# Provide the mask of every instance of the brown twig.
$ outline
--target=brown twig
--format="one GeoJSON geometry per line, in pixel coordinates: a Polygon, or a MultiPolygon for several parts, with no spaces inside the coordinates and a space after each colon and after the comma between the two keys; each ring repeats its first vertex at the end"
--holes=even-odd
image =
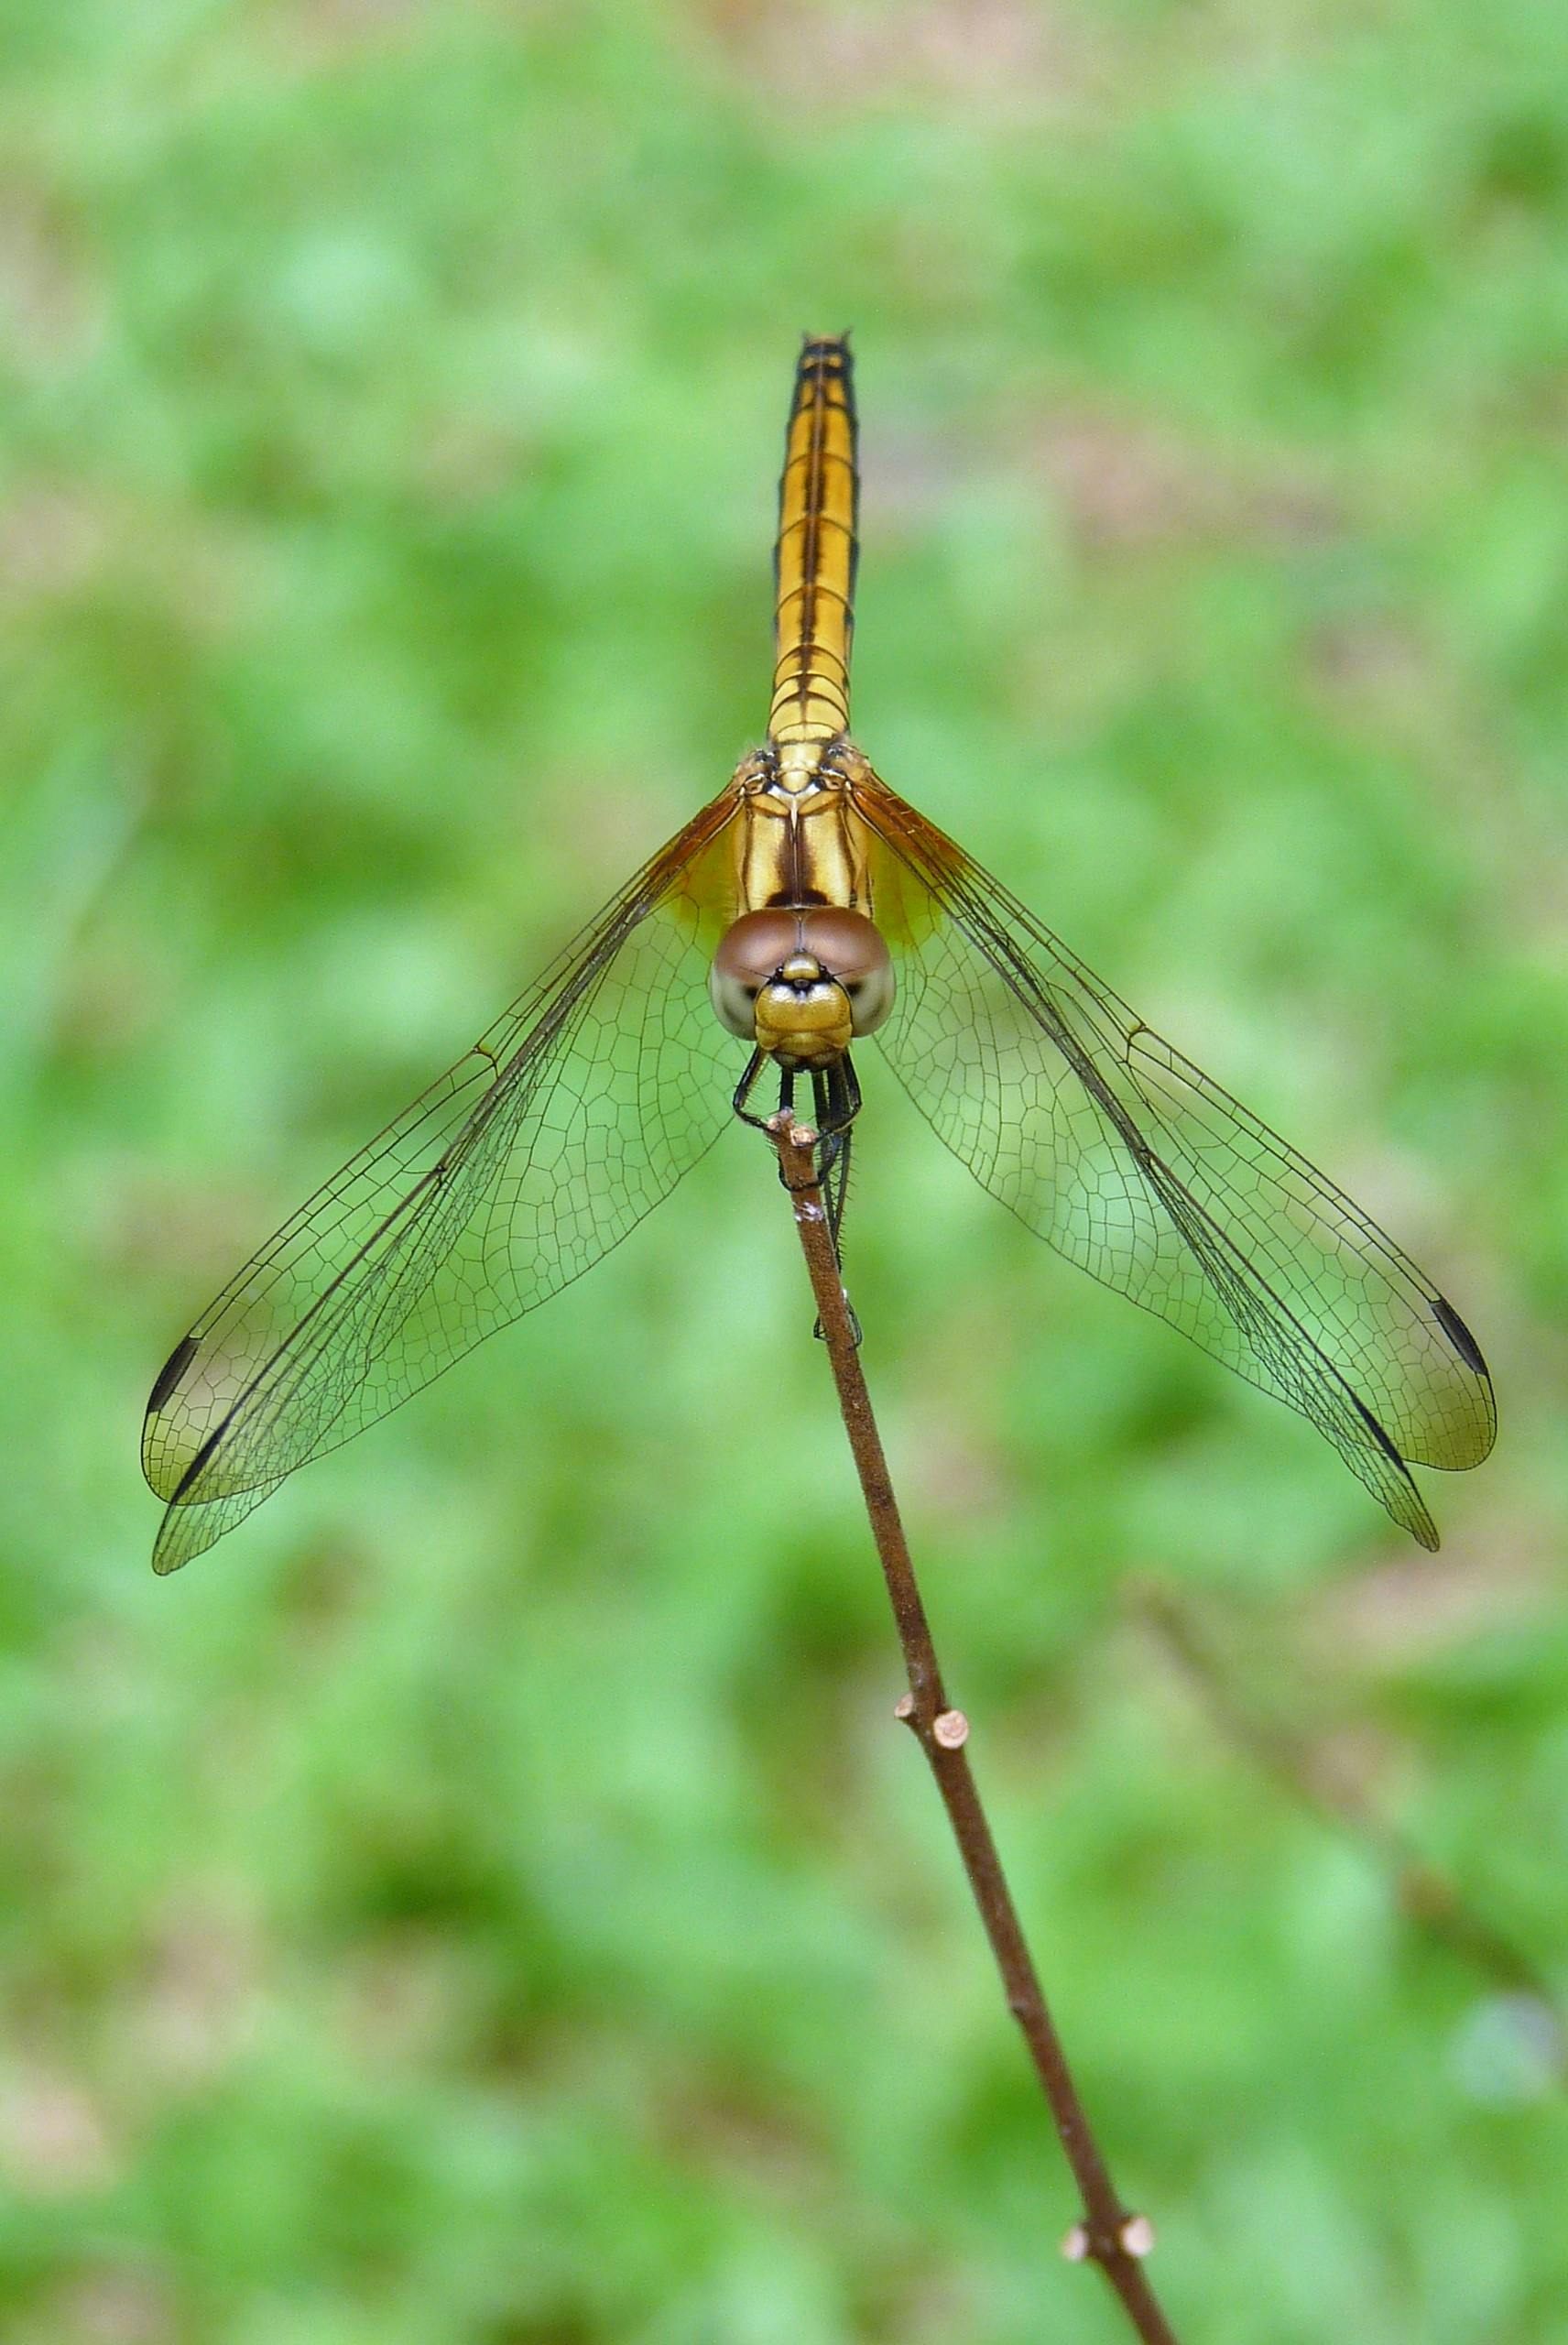
{"type": "Polygon", "coordinates": [[[1190,1607],[1169,1588],[1146,1581],[1133,1591],[1134,1605],[1199,1699],[1212,1725],[1259,1771],[1310,1809],[1347,1833],[1388,1873],[1398,1905],[1414,1924],[1471,1965],[1493,1987],[1534,2007],[1550,2043],[1551,2066],[1558,2084],[1568,2084],[1568,2020],[1550,1982],[1523,1949],[1470,1905],[1451,1876],[1430,1861],[1361,1784],[1323,1762],[1306,1737],[1261,1713],[1236,1690],[1234,1678],[1190,1607]]]}
{"type": "Polygon", "coordinates": [[[1081,2194],[1083,2212],[1062,2243],[1069,2259],[1098,2263],[1144,2345],[1177,2345],[1152,2291],[1143,2263],[1154,2242],[1149,2220],[1126,2209],[1111,2179],[1077,2092],[1029,1953],[964,1749],[970,1729],[963,1712],[950,1707],[867,1391],[820,1183],[816,1132],[785,1112],[768,1123],[794,1215],[851,1448],[902,1647],[909,1688],[897,1713],[913,1730],[931,1769],[1004,1985],[1008,2008],[1020,2027],[1081,2194]]]}

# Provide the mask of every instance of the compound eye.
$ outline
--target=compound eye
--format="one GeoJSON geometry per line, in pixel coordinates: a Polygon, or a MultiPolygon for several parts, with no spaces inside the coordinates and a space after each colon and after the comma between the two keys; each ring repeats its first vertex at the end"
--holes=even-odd
{"type": "Polygon", "coordinates": [[[725,974],[715,962],[709,969],[708,987],[711,1002],[721,1023],[732,1034],[749,1042],[755,1040],[755,1002],[763,980],[754,981],[725,974]]]}
{"type": "Polygon", "coordinates": [[[845,908],[830,907],[808,911],[802,917],[802,945],[843,988],[851,1005],[854,1035],[858,1038],[875,1032],[887,1020],[894,1001],[894,976],[886,942],[867,917],[845,908]]]}
{"type": "Polygon", "coordinates": [[[716,1015],[728,1031],[749,1042],[755,1042],[755,1001],[762,987],[771,983],[784,964],[800,951],[800,919],[796,912],[776,910],[747,912],[734,922],[722,939],[709,971],[709,993],[716,1015]]]}
{"type": "Polygon", "coordinates": [[[893,972],[889,962],[885,960],[881,965],[853,981],[841,979],[850,1000],[855,1035],[858,1038],[876,1032],[885,1022],[893,1008],[895,990],[893,972]]]}

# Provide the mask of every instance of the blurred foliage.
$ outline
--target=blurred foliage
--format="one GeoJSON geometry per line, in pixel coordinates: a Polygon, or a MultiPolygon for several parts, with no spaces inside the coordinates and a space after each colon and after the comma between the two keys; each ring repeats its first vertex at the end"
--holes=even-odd
{"type": "Polygon", "coordinates": [[[932,1610],[1041,1962],[1117,2172],[1160,2228],[1159,2280],[1182,2335],[1208,2345],[1533,2345],[1568,2334],[1568,2110],[1541,2010],[1402,1916],[1377,1854],[1258,1772],[1150,1633],[1132,1591],[1150,1580],[1217,1626],[1240,1692],[1341,1767],[1560,1993],[1568,1990],[1568,1451],[1562,1438],[1568,1263],[1563,744],[1568,712],[1568,93],[1560,12],[1539,0],[798,5],[379,0],[5,0],[0,10],[0,707],[5,1118],[0,1623],[0,2302],[16,2345],[777,2345],[1111,2339],[1115,2307],[1055,2252],[1074,2209],[914,1751],[889,1723],[898,1662],[768,1164],[739,1134],[596,1275],[283,1495],[184,1578],[155,1584],[135,1444],[149,1378],[193,1310],[288,1207],[458,1049],[755,737],[768,675],[767,555],[788,376],[800,331],[857,331],[866,474],[856,729],[890,780],[1002,873],[1116,985],[1388,1220],[1472,1317],[1497,1372],[1504,1437],[1480,1474],[1435,1484],[1443,1554],[1410,1549],[1311,1431],[1051,1259],[945,1159],[873,1065],[850,1270],[932,1610]]]}

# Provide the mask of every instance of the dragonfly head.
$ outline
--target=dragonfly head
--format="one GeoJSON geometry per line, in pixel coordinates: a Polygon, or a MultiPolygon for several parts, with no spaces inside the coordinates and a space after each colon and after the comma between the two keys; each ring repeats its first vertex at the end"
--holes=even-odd
{"type": "Polygon", "coordinates": [[[870,1033],[884,1022],[893,1004],[893,976],[887,947],[869,919],[850,910],[830,906],[798,910],[778,909],[748,912],[733,923],[722,940],[710,972],[709,988],[714,1009],[726,1030],[752,1042],[789,1068],[825,1068],[843,1056],[853,1040],[870,1033]]]}

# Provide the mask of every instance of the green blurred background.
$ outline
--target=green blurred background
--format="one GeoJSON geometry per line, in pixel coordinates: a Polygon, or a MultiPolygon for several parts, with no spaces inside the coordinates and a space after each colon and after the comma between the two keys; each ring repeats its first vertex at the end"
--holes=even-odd
{"type": "Polygon", "coordinates": [[[1185,2340],[1531,2345],[1568,2336],[1568,2101],[1553,1995],[1568,1988],[1568,1456],[1562,1437],[1568,1267],[1563,634],[1568,619],[1568,40],[1542,0],[1214,0],[889,6],[409,5],[409,0],[7,0],[0,125],[5,1131],[0,1642],[0,2328],[21,2345],[811,2345],[1112,2340],[1112,2301],[1055,2251],[1074,2209],[913,1745],[891,1723],[898,1662],[769,1165],[738,1133],[597,1273],[286,1492],[184,1577],[156,1583],[136,1442],[149,1379],[194,1310],[289,1207],[459,1049],[757,737],[769,676],[768,551],[789,376],[800,330],[856,329],[866,464],[856,730],[890,780],[997,869],[1116,986],[1386,1219],[1473,1319],[1497,1371],[1504,1435],[1480,1473],[1423,1481],[1446,1537],[1435,1559],[1409,1545],[1307,1427],[1053,1259],[966,1180],[873,1064],[850,1254],[871,1371],[939,1632],[1027,1919],[1117,2174],[1160,2230],[1156,2276],[1185,2340]],[[1481,1943],[1444,1943],[1439,1896],[1399,1894],[1384,1825],[1446,1876],[1481,1943]]]}

